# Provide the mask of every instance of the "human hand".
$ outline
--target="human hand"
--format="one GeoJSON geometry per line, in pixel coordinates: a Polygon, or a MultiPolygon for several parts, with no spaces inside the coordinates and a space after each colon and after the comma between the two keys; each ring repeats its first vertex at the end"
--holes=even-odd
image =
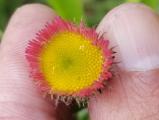
{"type": "Polygon", "coordinates": [[[109,38],[111,46],[115,46],[116,55],[115,61],[118,61],[117,67],[115,70],[115,77],[109,82],[109,88],[103,94],[96,97],[92,99],[89,105],[90,115],[91,120],[159,120],[159,58],[159,18],[157,14],[147,7],[143,5],[139,4],[125,4],[116,8],[106,15],[99,25],[96,31],[104,33],[104,36],[109,38]]]}
{"type": "Polygon", "coordinates": [[[60,105],[56,108],[53,103],[45,99],[40,95],[33,82],[29,76],[29,70],[27,62],[25,58],[25,51],[28,41],[32,39],[35,35],[39,29],[43,28],[46,22],[53,20],[56,14],[49,8],[43,5],[37,4],[33,4],[31,5],[26,5],[19,8],[16,11],[13,15],[3,36],[0,48],[0,120],[72,120],[71,112],[70,108],[66,108],[64,105],[60,105]]]}
{"type": "MultiPolygon", "coordinates": [[[[118,65],[118,75],[113,78],[109,84],[110,88],[107,89],[103,94],[91,99],[89,106],[90,116],[91,120],[158,120],[159,118],[158,112],[159,108],[159,96],[158,68],[158,59],[157,55],[159,52],[158,43],[159,45],[159,21],[158,16],[145,6],[136,4],[125,4],[113,10],[104,18],[97,28],[97,32],[103,33],[110,40],[111,46],[116,46],[116,61],[121,61],[118,65]]],[[[45,23],[54,19],[55,13],[50,9],[42,5],[35,5],[27,5],[22,7],[17,10],[11,19],[2,40],[0,50],[0,119],[5,120],[58,120],[57,113],[58,113],[52,103],[43,98],[37,91],[29,75],[27,63],[25,59],[24,52],[28,41],[34,37],[36,32],[43,27],[45,23]]],[[[70,120],[70,111],[63,108],[61,108],[60,111],[64,117],[63,120],[70,120]]]]}

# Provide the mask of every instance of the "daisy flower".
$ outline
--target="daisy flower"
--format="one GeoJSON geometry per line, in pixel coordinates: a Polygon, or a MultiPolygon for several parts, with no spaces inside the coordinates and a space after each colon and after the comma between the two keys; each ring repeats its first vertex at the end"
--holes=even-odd
{"type": "Polygon", "coordinates": [[[37,33],[35,38],[30,41],[26,49],[26,57],[30,65],[30,70],[31,76],[34,80],[40,89],[40,90],[54,98],[58,100],[63,101],[67,103],[74,99],[78,102],[84,101],[91,96],[96,94],[96,92],[102,90],[105,86],[106,82],[111,76],[110,70],[112,62],[112,53],[109,47],[109,41],[100,36],[96,33],[95,29],[91,28],[87,28],[82,22],[79,26],[71,22],[64,20],[57,16],[52,23],[47,23],[45,27],[37,33]]]}

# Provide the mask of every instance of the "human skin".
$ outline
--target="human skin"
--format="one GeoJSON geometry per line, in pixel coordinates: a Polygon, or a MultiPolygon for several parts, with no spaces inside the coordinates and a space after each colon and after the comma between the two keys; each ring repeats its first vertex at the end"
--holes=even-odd
{"type": "MultiPolygon", "coordinates": [[[[159,72],[158,68],[159,62],[159,46],[159,16],[146,6],[139,4],[124,4],[114,9],[105,16],[97,28],[97,32],[103,33],[104,37],[109,39],[112,47],[115,46],[116,55],[115,61],[121,61],[117,64],[116,64],[113,70],[115,74],[108,87],[103,93],[90,100],[89,105],[90,120],[159,120],[159,84],[158,80],[159,72]]],[[[32,4],[23,6],[17,9],[13,15],[7,27],[0,46],[0,119],[3,120],[58,120],[60,119],[57,114],[61,113],[60,116],[65,116],[63,120],[69,120],[71,115],[70,110],[64,107],[57,111],[52,101],[47,100],[41,96],[29,76],[28,64],[25,58],[24,53],[28,41],[34,37],[36,32],[44,26],[46,22],[53,20],[56,14],[49,8],[43,5],[37,4],[32,4]]]]}
{"type": "Polygon", "coordinates": [[[26,5],[18,8],[11,18],[7,28],[2,39],[0,50],[0,120],[58,120],[64,120],[62,119],[71,120],[71,110],[62,105],[56,108],[54,104],[48,100],[47,100],[40,94],[35,85],[29,76],[28,64],[25,58],[24,52],[26,48],[28,41],[35,37],[35,34],[42,28],[43,28],[46,23],[54,19],[55,15],[51,8],[49,8],[43,5],[37,4],[26,5]]]}
{"type": "Polygon", "coordinates": [[[159,120],[159,58],[159,19],[158,15],[149,8],[143,5],[137,4],[124,4],[114,9],[103,18],[99,25],[97,29],[98,32],[105,33],[104,36],[110,39],[111,46],[115,46],[115,51],[117,52],[115,61],[119,62],[114,68],[115,75],[113,79],[109,82],[109,87],[103,94],[91,99],[89,106],[90,116],[91,120],[159,120]]]}

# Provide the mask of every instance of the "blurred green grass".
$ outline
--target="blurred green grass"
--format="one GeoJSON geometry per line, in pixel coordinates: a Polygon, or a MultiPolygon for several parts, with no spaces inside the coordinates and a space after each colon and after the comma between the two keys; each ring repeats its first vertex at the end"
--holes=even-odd
{"type": "Polygon", "coordinates": [[[80,23],[81,19],[85,18],[84,17],[84,15],[83,2],[80,1],[82,0],[47,0],[48,4],[52,7],[54,8],[54,9],[59,15],[68,20],[74,21],[78,23],[80,23]]]}
{"type": "MultiPolygon", "coordinates": [[[[66,19],[75,21],[75,22],[79,23],[82,18],[85,22],[86,22],[88,26],[97,26],[99,22],[104,16],[105,14],[113,8],[125,2],[131,2],[144,3],[154,9],[154,10],[159,11],[159,0],[0,0],[0,40],[2,36],[9,19],[14,11],[15,11],[15,9],[25,4],[30,3],[42,3],[47,5],[51,7],[61,16],[66,19]]],[[[88,120],[88,112],[86,108],[82,109],[79,109],[79,111],[75,113],[76,119],[77,120],[88,120]]]]}
{"type": "Polygon", "coordinates": [[[127,2],[139,2],[144,3],[153,8],[153,9],[158,11],[159,9],[159,0],[0,0],[0,29],[1,33],[3,32],[6,26],[11,15],[15,10],[18,7],[28,3],[42,3],[48,5],[54,9],[55,9],[56,12],[64,18],[77,21],[77,23],[82,19],[84,19],[88,25],[89,26],[96,26],[102,18],[108,11],[122,3],[127,2]]]}

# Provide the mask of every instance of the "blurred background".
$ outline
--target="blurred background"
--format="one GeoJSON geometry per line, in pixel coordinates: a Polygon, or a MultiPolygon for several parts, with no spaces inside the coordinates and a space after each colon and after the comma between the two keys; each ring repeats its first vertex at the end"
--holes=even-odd
{"type": "Polygon", "coordinates": [[[0,0],[0,39],[7,24],[10,17],[15,10],[17,8],[25,4],[32,3],[42,3],[47,5],[53,8],[58,14],[64,18],[78,22],[82,19],[84,19],[88,26],[96,26],[106,13],[113,8],[123,3],[128,2],[138,2],[146,4],[155,10],[159,12],[159,0],[0,0]]]}
{"type": "MultiPolygon", "coordinates": [[[[32,3],[40,3],[45,4],[49,6],[55,10],[59,15],[65,19],[74,21],[75,22],[78,24],[81,20],[81,19],[84,20],[87,25],[91,27],[96,27],[101,19],[105,16],[105,14],[113,8],[121,4],[126,2],[130,2],[143,3],[149,6],[156,11],[159,12],[159,0],[0,0],[0,41],[2,36],[9,19],[14,11],[19,7],[25,4],[32,3]]],[[[76,120],[89,120],[88,115],[87,108],[79,108],[75,114],[76,120]]]]}

